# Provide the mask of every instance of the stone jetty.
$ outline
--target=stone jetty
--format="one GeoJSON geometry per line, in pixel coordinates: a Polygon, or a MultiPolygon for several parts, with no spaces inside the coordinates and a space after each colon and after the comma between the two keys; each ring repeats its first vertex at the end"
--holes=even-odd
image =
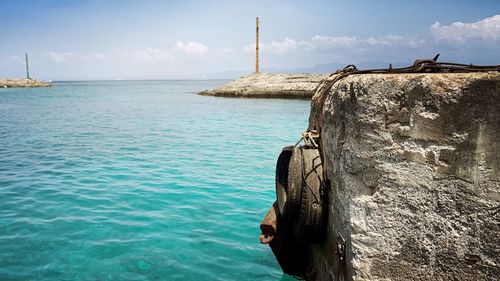
{"type": "Polygon", "coordinates": [[[309,271],[312,280],[497,280],[500,273],[500,72],[481,73],[427,74],[368,74],[348,76],[335,84],[324,101],[315,95],[312,101],[310,129],[322,123],[322,137],[326,152],[328,177],[331,181],[326,239],[322,243],[309,245],[310,262],[309,271]]]}
{"type": "Polygon", "coordinates": [[[0,88],[22,87],[48,87],[53,86],[49,83],[44,81],[32,79],[0,79],[0,88]]]}
{"type": "Polygon", "coordinates": [[[324,74],[294,74],[272,73],[261,73],[245,76],[228,83],[218,88],[201,92],[201,95],[229,97],[260,98],[274,98],[297,99],[311,99],[314,94],[318,84],[329,76],[324,74]]]}

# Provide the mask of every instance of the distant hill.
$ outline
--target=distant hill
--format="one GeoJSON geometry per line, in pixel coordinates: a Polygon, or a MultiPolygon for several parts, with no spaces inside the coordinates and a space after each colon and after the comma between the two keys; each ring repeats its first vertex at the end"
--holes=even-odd
{"type": "MultiPolygon", "coordinates": [[[[281,70],[285,72],[298,73],[322,73],[320,74],[328,73],[332,73],[347,66],[349,64],[335,63],[328,63],[324,64],[318,64],[312,67],[296,68],[298,69],[281,70]]],[[[388,68],[389,64],[390,63],[378,61],[364,61],[366,62],[355,63],[356,67],[359,69],[388,68]]],[[[407,65],[407,63],[392,63],[392,67],[401,67],[407,65]]],[[[277,71],[280,72],[282,71],[277,71]]]]}
{"type": "MultiPolygon", "coordinates": [[[[332,73],[347,66],[349,64],[337,63],[326,63],[324,64],[318,64],[314,66],[310,67],[292,68],[263,68],[260,72],[267,73],[302,73],[323,74],[327,74],[332,73]]],[[[233,71],[229,71],[199,75],[193,75],[193,77],[207,79],[234,79],[239,78],[246,75],[252,74],[253,72],[238,70],[233,71]]],[[[364,61],[366,62],[355,63],[356,67],[359,69],[388,68],[389,64],[390,63],[378,61],[364,61]]],[[[400,63],[392,63],[392,67],[400,67],[409,65],[409,63],[400,63]]]]}

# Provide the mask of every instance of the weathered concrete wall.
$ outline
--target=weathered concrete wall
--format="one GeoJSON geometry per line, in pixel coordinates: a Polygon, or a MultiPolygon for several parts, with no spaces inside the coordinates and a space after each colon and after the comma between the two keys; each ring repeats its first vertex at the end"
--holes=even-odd
{"type": "Polygon", "coordinates": [[[8,88],[13,87],[49,87],[52,85],[51,84],[44,81],[37,80],[31,79],[0,79],[0,87],[4,87],[8,88]]]}
{"type": "Polygon", "coordinates": [[[313,267],[317,273],[316,278],[322,280],[498,280],[500,273],[500,73],[490,73],[458,74],[352,75],[335,84],[323,105],[318,104],[318,97],[313,98],[310,126],[317,125],[323,110],[323,135],[328,163],[328,175],[333,184],[329,196],[329,222],[326,242],[312,246],[313,267]],[[346,265],[345,269],[335,253],[338,233],[346,239],[346,265]]]}
{"type": "Polygon", "coordinates": [[[272,73],[261,73],[242,77],[213,90],[206,91],[199,93],[203,95],[215,96],[234,97],[263,98],[277,98],[300,99],[311,99],[315,92],[316,88],[320,82],[328,76],[320,74],[294,74],[272,73]]]}

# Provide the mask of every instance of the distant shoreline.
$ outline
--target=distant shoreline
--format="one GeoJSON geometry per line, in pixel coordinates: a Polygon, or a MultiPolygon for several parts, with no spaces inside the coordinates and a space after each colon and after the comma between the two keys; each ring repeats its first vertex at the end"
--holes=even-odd
{"type": "Polygon", "coordinates": [[[0,88],[13,88],[34,87],[50,87],[53,85],[49,83],[44,81],[33,79],[0,79],[0,88]]]}
{"type": "Polygon", "coordinates": [[[161,79],[99,79],[77,80],[54,80],[50,82],[53,83],[77,83],[84,82],[82,83],[93,82],[145,82],[152,81],[150,82],[172,81],[229,81],[234,80],[234,78],[230,78],[204,79],[187,79],[189,78],[183,79],[177,79],[163,78],[161,79]]]}

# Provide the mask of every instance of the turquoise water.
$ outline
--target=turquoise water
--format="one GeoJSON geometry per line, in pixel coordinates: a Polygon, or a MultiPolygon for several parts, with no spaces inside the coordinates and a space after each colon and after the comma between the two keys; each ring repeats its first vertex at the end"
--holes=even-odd
{"type": "Polygon", "coordinates": [[[62,82],[45,89],[0,89],[0,280],[278,280],[291,278],[283,275],[268,246],[258,244],[259,224],[274,200],[274,166],[281,147],[295,142],[307,123],[310,102],[285,100],[231,99],[198,96],[195,92],[220,85],[226,81],[120,81],[116,82],[62,82]]]}

